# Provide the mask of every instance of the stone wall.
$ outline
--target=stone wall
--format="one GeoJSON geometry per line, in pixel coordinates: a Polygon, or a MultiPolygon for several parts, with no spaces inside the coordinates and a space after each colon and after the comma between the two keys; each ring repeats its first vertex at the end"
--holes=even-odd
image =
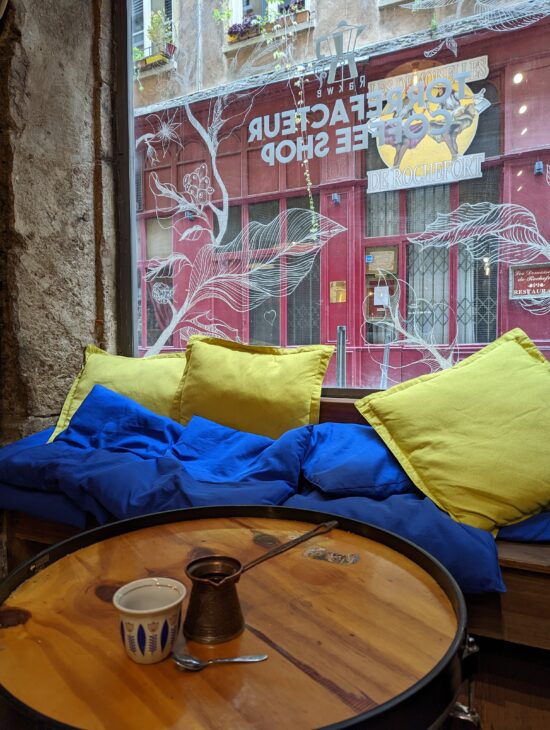
{"type": "Polygon", "coordinates": [[[83,348],[90,341],[113,351],[115,346],[115,238],[113,150],[111,0],[41,0],[10,0],[0,26],[0,441],[7,442],[54,423],[72,381],[81,364],[83,348]]]}

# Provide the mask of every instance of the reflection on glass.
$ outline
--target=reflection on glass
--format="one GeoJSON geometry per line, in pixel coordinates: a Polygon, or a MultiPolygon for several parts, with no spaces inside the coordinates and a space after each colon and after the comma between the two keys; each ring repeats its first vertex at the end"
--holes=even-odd
{"type": "MultiPolygon", "coordinates": [[[[502,15],[479,3],[439,4],[447,35],[426,52],[426,34],[434,13],[371,3],[366,20],[364,0],[348,0],[343,14],[337,3],[291,3],[262,0],[213,4],[179,0],[153,0],[133,3],[136,228],[143,243],[137,244],[139,351],[142,355],[185,348],[189,336],[199,333],[249,342],[286,346],[334,342],[337,325],[346,324],[349,387],[380,387],[450,365],[513,327],[522,327],[547,356],[550,351],[550,297],[525,285],[526,295],[509,296],[511,268],[516,282],[527,280],[534,268],[550,262],[550,160],[547,119],[550,78],[542,16],[522,16],[518,6],[502,15]],[[257,15],[270,16],[255,33],[234,36],[229,30],[257,15]],[[148,57],[156,22],[160,37],[155,57],[148,57]],[[300,10],[308,10],[310,22],[293,25],[300,10]]],[[[333,370],[325,384],[335,384],[333,370]]]]}

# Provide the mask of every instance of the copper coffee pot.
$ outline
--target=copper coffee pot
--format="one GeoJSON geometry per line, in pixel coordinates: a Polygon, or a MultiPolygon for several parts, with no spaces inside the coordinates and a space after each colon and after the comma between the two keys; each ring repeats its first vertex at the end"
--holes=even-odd
{"type": "Polygon", "coordinates": [[[313,537],[327,532],[337,526],[337,520],[319,524],[319,525],[298,537],[274,548],[257,558],[243,565],[239,560],[228,556],[209,556],[193,560],[186,566],[186,574],[191,581],[192,587],[187,611],[183,627],[183,633],[187,639],[202,643],[212,644],[224,642],[236,637],[244,630],[244,619],[240,605],[236,587],[242,573],[259,564],[313,537]]]}

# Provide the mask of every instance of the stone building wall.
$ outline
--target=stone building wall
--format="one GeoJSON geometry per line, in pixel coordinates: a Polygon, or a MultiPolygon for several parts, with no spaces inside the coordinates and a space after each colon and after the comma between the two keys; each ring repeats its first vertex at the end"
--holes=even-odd
{"type": "Polygon", "coordinates": [[[71,383],[82,362],[83,347],[90,341],[113,351],[116,339],[115,306],[115,225],[113,152],[111,0],[10,0],[0,23],[0,441],[5,443],[49,425],[55,421],[71,383]]]}
{"type": "MultiPolygon", "coordinates": [[[[210,0],[174,0],[175,37],[177,73],[171,64],[161,65],[144,73],[137,73],[134,88],[134,107],[140,108],[189,93],[222,86],[242,76],[243,66],[258,43],[255,38],[229,44],[226,32],[227,25],[214,18],[213,8],[224,6],[222,2],[214,3],[210,0]]],[[[358,40],[359,47],[429,28],[433,13],[429,11],[413,12],[402,7],[405,0],[389,0],[385,3],[374,0],[310,0],[311,23],[302,25],[292,37],[293,55],[295,60],[300,62],[315,59],[317,39],[335,30],[338,23],[345,19],[349,24],[365,26],[358,40]]],[[[439,20],[452,11],[445,7],[436,11],[439,20]]],[[[262,63],[270,63],[270,50],[268,45],[262,63]]]]}

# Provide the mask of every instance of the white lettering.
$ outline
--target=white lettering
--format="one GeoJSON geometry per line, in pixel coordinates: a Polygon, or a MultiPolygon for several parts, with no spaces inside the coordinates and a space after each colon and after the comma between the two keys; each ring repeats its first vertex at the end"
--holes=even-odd
{"type": "Polygon", "coordinates": [[[367,124],[353,127],[353,151],[368,149],[369,140],[368,131],[368,127],[367,124]]]}
{"type": "Polygon", "coordinates": [[[367,119],[378,118],[381,116],[383,109],[383,96],[382,91],[378,90],[374,91],[368,91],[367,97],[368,105],[370,109],[367,114],[367,119]]]}
{"type": "Polygon", "coordinates": [[[301,160],[305,157],[307,157],[307,159],[311,159],[314,155],[314,135],[308,135],[305,141],[302,137],[298,137],[296,141],[297,153],[298,159],[301,160]]]}
{"type": "Polygon", "coordinates": [[[346,108],[342,99],[337,99],[334,105],[330,121],[330,125],[333,126],[338,123],[349,124],[349,117],[346,108]]]}
{"type": "Polygon", "coordinates": [[[293,110],[281,112],[280,116],[282,120],[281,133],[284,135],[292,134],[296,132],[296,116],[298,112],[293,110]]]}
{"type": "Polygon", "coordinates": [[[452,82],[448,79],[438,77],[429,83],[426,89],[426,99],[428,103],[441,104],[445,102],[449,97],[452,91],[452,82]],[[434,95],[434,90],[437,93],[434,95]],[[442,91],[442,93],[438,92],[442,91]]]}
{"type": "Polygon", "coordinates": [[[280,115],[281,114],[277,113],[271,117],[268,115],[264,115],[264,133],[265,137],[270,138],[274,138],[278,136],[280,131],[280,115]],[[272,127],[270,129],[270,118],[272,123],[272,127]]]}
{"type": "Polygon", "coordinates": [[[290,140],[286,140],[281,142],[277,145],[276,152],[276,158],[279,163],[284,164],[289,162],[296,157],[296,143],[290,140]],[[288,147],[288,152],[285,156],[284,151],[285,147],[288,147]]]}
{"type": "Polygon", "coordinates": [[[265,162],[270,166],[274,166],[275,158],[275,143],[271,142],[263,146],[261,150],[261,159],[265,162]]]}
{"type": "Polygon", "coordinates": [[[363,121],[365,118],[365,96],[362,94],[350,97],[349,101],[351,110],[355,113],[359,121],[363,121]]]}
{"type": "Polygon", "coordinates": [[[311,121],[311,127],[316,129],[323,127],[328,123],[329,115],[329,110],[326,104],[315,104],[311,106],[311,113],[314,114],[320,111],[321,115],[321,119],[317,121],[311,121]]]}
{"type": "Polygon", "coordinates": [[[329,138],[327,132],[320,132],[316,137],[315,156],[319,158],[325,157],[329,151],[328,144],[329,138]]]}
{"type": "Polygon", "coordinates": [[[384,113],[390,114],[393,113],[397,116],[401,116],[402,111],[403,107],[403,93],[401,88],[391,88],[388,93],[388,103],[384,113]]]}
{"type": "Polygon", "coordinates": [[[249,127],[249,136],[248,141],[249,143],[258,140],[259,142],[262,138],[262,117],[256,117],[250,122],[249,127]]]}
{"type": "Polygon", "coordinates": [[[410,139],[415,140],[423,138],[427,132],[429,127],[429,122],[423,114],[415,113],[406,119],[403,124],[403,131],[406,137],[410,139]]]}
{"type": "Polygon", "coordinates": [[[345,127],[340,129],[336,130],[336,138],[337,142],[335,150],[336,154],[350,153],[351,149],[351,127],[345,127]]]}

